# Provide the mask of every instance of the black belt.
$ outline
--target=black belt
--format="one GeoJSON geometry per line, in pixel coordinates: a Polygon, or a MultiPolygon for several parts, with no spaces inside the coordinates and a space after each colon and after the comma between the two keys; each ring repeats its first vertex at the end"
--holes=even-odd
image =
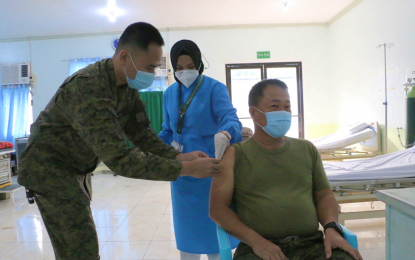
{"type": "Polygon", "coordinates": [[[323,234],[323,232],[319,230],[319,231],[316,232],[310,235],[302,236],[288,236],[284,238],[276,239],[269,239],[270,242],[277,244],[287,243],[294,242],[302,241],[306,240],[321,239],[324,237],[323,234]]]}

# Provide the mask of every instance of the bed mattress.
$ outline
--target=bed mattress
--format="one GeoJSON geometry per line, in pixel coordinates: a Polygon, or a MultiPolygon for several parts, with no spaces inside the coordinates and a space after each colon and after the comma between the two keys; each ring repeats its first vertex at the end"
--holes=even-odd
{"type": "Polygon", "coordinates": [[[385,155],[378,156],[373,158],[340,162],[323,162],[329,181],[347,181],[370,180],[380,180],[404,178],[408,178],[415,177],[415,147],[412,148],[385,155]]]}

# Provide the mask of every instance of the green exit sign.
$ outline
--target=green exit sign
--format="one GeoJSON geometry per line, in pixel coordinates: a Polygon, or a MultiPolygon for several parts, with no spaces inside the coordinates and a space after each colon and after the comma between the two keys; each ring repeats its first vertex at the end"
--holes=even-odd
{"type": "Polygon", "coordinates": [[[269,59],[270,57],[270,51],[264,51],[260,52],[257,52],[257,59],[269,59]]]}

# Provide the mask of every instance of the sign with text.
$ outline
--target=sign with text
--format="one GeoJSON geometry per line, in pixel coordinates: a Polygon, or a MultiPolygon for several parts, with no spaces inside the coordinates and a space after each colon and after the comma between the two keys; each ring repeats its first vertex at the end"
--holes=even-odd
{"type": "Polygon", "coordinates": [[[270,57],[270,51],[264,51],[260,52],[257,52],[257,59],[269,59],[270,57]]]}

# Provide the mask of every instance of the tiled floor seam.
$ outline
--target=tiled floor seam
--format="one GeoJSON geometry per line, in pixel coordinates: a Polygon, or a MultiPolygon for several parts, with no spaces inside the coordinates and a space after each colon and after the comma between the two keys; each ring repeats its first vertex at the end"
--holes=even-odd
{"type": "MultiPolygon", "coordinates": [[[[361,220],[361,219],[359,219],[362,223],[377,233],[383,237],[386,237],[383,235],[375,229],[375,227],[370,226],[369,224],[365,223],[366,222],[361,220]]],[[[347,225],[346,226],[347,228],[347,225]]]]}
{"type": "MultiPolygon", "coordinates": [[[[150,243],[149,243],[147,248],[144,254],[143,253],[143,258],[141,259],[145,259],[145,257],[148,251],[153,240],[150,240],[150,243]]],[[[153,236],[154,238],[155,233],[153,236]]]]}
{"type": "MultiPolygon", "coordinates": [[[[160,226],[161,220],[163,218],[160,218],[160,220],[157,226],[156,230],[152,236],[152,237],[148,246],[144,254],[143,253],[143,258],[141,259],[145,259],[145,257],[153,241],[153,239],[156,233],[159,226],[160,226]]],[[[150,190],[155,184],[155,181],[151,186],[146,192],[144,195],[136,205],[138,205],[141,201],[147,194],[150,190]]],[[[166,210],[169,205],[168,203],[167,206],[165,210],[166,210]]],[[[130,212],[127,217],[127,219],[129,215],[130,217],[130,212]]]]}
{"type": "MultiPolygon", "coordinates": [[[[17,245],[11,248],[9,248],[11,249],[7,251],[2,255],[0,255],[0,259],[1,259],[5,256],[10,252],[16,248],[21,245],[21,243],[17,243],[17,245]]],[[[13,243],[9,243],[6,242],[4,243],[1,244],[11,244],[13,243]]]]}
{"type": "Polygon", "coordinates": [[[138,202],[136,205],[137,206],[144,198],[153,186],[154,186],[155,182],[153,182],[149,189],[145,192],[143,196],[138,202]]]}

